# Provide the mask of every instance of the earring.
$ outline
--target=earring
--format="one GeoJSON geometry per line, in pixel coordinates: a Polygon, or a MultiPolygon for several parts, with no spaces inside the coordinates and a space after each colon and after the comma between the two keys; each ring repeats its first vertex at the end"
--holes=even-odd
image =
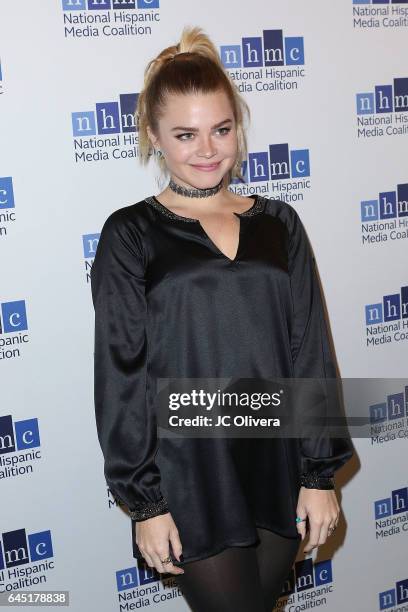
{"type": "Polygon", "coordinates": [[[163,154],[161,150],[160,149],[156,149],[156,153],[159,158],[162,158],[163,156],[163,154]]]}

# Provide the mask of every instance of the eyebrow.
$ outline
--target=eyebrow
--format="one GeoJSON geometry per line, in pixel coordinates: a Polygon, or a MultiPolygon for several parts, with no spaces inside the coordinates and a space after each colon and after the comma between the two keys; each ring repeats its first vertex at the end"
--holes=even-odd
{"type": "MultiPolygon", "coordinates": [[[[171,132],[172,131],[180,130],[188,132],[198,132],[199,130],[198,128],[181,126],[175,126],[177,127],[172,128],[171,132]]],[[[214,125],[211,129],[215,129],[218,128],[227,123],[232,123],[232,119],[228,118],[214,125]]]]}

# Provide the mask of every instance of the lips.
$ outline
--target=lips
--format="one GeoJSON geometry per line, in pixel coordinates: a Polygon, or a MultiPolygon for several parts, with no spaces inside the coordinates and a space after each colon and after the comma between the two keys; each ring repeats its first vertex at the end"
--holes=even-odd
{"type": "Polygon", "coordinates": [[[206,164],[192,164],[192,167],[200,171],[206,172],[210,172],[215,170],[219,168],[221,162],[216,162],[218,163],[206,164]]]}

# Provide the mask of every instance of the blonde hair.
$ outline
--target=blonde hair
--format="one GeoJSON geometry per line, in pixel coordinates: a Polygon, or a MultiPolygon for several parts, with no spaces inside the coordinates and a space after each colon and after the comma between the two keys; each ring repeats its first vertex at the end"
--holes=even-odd
{"type": "MultiPolygon", "coordinates": [[[[229,174],[229,182],[234,178],[241,178],[241,165],[247,154],[247,144],[245,132],[244,121],[250,114],[248,106],[239,93],[236,87],[225,70],[215,46],[200,27],[185,27],[183,31],[179,42],[162,50],[159,55],[148,63],[144,73],[144,86],[139,95],[135,115],[139,130],[139,150],[142,163],[147,163],[151,155],[151,143],[148,135],[147,126],[156,134],[158,130],[158,120],[164,111],[167,94],[209,93],[221,90],[225,92],[231,104],[235,120],[237,133],[237,156],[235,164],[229,174]]],[[[162,170],[166,170],[163,158],[159,158],[158,162],[162,170]]]]}

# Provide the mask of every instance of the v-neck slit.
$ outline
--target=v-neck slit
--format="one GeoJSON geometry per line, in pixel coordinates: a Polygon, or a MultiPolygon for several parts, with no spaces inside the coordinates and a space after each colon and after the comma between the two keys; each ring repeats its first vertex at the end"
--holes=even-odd
{"type": "Polygon", "coordinates": [[[233,259],[227,256],[215,243],[204,228],[200,220],[180,215],[172,211],[165,206],[154,196],[149,197],[144,200],[162,213],[168,218],[175,220],[180,220],[189,223],[194,223],[199,227],[202,234],[206,239],[208,243],[216,253],[229,263],[232,264],[236,263],[239,259],[241,251],[243,231],[243,225],[242,218],[246,219],[260,213],[263,209],[263,199],[256,194],[252,205],[246,210],[242,212],[237,212],[233,211],[233,214],[238,217],[239,221],[238,243],[236,253],[233,259]]]}

